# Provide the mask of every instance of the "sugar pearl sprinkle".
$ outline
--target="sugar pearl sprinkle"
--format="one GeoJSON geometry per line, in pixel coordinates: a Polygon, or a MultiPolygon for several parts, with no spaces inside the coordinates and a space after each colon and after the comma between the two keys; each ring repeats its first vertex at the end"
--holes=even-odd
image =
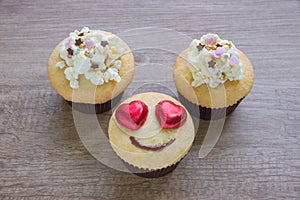
{"type": "Polygon", "coordinates": [[[119,70],[122,65],[120,57],[125,53],[125,49],[123,48],[121,39],[112,34],[107,34],[101,31],[91,31],[88,27],[84,27],[81,31],[76,30],[70,33],[68,37],[61,46],[59,53],[62,60],[57,62],[56,66],[64,71],[66,79],[70,81],[70,88],[76,89],[80,87],[79,77],[81,75],[95,85],[101,85],[110,81],[120,82],[121,78],[119,74],[119,70]]]}
{"type": "Polygon", "coordinates": [[[194,39],[191,43],[188,49],[187,61],[187,65],[192,73],[193,79],[192,86],[197,87],[203,84],[208,84],[211,88],[215,88],[227,81],[236,81],[242,79],[242,64],[240,61],[240,56],[235,46],[231,41],[220,39],[218,35],[214,34],[206,34],[201,37],[200,40],[194,39]]]}

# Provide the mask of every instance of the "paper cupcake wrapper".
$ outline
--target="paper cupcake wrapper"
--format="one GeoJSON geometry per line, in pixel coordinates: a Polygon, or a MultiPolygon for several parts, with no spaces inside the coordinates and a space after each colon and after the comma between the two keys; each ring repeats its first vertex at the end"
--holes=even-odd
{"type": "Polygon", "coordinates": [[[123,92],[111,100],[108,101],[104,103],[99,104],[95,104],[77,103],[73,103],[75,102],[65,100],[71,107],[78,111],[83,112],[81,113],[94,114],[98,114],[103,113],[109,110],[113,107],[121,100],[123,93],[123,92]]]}
{"type": "Polygon", "coordinates": [[[184,97],[178,92],[180,102],[185,106],[190,113],[191,114],[196,117],[205,120],[215,120],[223,118],[227,116],[233,112],[244,98],[240,99],[237,103],[231,106],[222,108],[207,108],[193,103],[188,100],[184,97]]]}
{"type": "Polygon", "coordinates": [[[180,162],[180,161],[172,165],[161,169],[155,170],[142,169],[134,166],[128,163],[123,160],[122,160],[127,169],[134,174],[141,177],[148,178],[156,178],[164,176],[168,174],[174,170],[178,165],[180,162]]]}

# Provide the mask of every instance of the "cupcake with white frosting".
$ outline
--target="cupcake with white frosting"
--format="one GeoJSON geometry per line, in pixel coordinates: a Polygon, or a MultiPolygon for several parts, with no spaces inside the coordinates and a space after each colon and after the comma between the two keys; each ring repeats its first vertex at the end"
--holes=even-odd
{"type": "Polygon", "coordinates": [[[236,48],[234,44],[230,41],[221,39],[217,34],[206,34],[201,37],[200,40],[196,39],[191,42],[190,46],[179,55],[175,62],[173,72],[174,81],[181,99],[182,101],[193,115],[198,116],[202,119],[216,119],[224,117],[234,111],[238,105],[249,93],[253,85],[254,77],[253,68],[248,58],[243,52],[236,48]]]}
{"type": "Polygon", "coordinates": [[[59,95],[60,95],[71,105],[84,112],[93,112],[100,113],[108,110],[120,99],[123,92],[131,82],[133,78],[135,65],[133,56],[127,44],[114,34],[108,32],[97,30],[93,30],[85,27],[80,31],[71,32],[67,38],[59,43],[54,50],[51,55],[48,62],[47,69],[51,85],[59,95]]]}

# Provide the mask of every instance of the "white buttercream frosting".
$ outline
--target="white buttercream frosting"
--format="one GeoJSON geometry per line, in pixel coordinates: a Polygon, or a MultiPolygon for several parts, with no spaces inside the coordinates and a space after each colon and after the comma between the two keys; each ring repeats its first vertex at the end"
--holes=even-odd
{"type": "Polygon", "coordinates": [[[203,84],[208,84],[211,88],[215,88],[220,84],[224,83],[229,80],[229,81],[240,80],[242,79],[242,64],[240,61],[240,56],[235,46],[231,41],[220,39],[218,35],[214,34],[206,34],[201,37],[200,40],[194,39],[191,43],[188,49],[187,60],[187,65],[192,73],[193,79],[192,86],[197,87],[203,84]]]}
{"type": "Polygon", "coordinates": [[[122,42],[120,38],[112,34],[105,34],[104,32],[96,30],[91,30],[87,27],[83,27],[81,31],[76,30],[70,33],[68,38],[64,42],[61,47],[59,53],[62,60],[56,63],[56,67],[63,69],[65,74],[66,79],[70,81],[70,87],[74,89],[79,88],[79,84],[78,79],[80,75],[84,76],[87,79],[94,85],[101,85],[107,82],[112,81],[120,82],[121,78],[119,74],[119,71],[122,65],[120,58],[125,52],[125,50],[121,44],[122,42]]]}

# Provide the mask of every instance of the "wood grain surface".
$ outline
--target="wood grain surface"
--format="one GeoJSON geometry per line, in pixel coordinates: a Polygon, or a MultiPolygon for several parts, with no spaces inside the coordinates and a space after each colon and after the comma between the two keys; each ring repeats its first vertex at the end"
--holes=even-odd
{"type": "MultiPolygon", "coordinates": [[[[300,199],[300,193],[300,85],[299,81],[300,8],[300,1],[294,0],[254,1],[220,1],[198,0],[186,1],[142,1],[136,0],[120,1],[22,1],[0,0],[0,173],[0,199],[18,198],[73,199],[252,199],[300,199]],[[83,26],[110,31],[117,34],[129,29],[148,27],[169,28],[187,35],[192,38],[198,38],[203,34],[210,32],[218,33],[222,38],[230,39],[249,56],[255,70],[255,84],[250,94],[227,120],[220,139],[210,154],[203,159],[197,158],[200,147],[209,123],[202,121],[192,150],[173,173],[161,178],[147,179],[112,169],[95,159],[84,146],[78,136],[70,107],[54,91],[50,86],[46,70],[47,59],[56,44],[70,32],[83,26]]],[[[172,65],[177,55],[157,49],[140,49],[134,51],[137,67],[137,72],[133,82],[126,91],[126,95],[131,95],[136,88],[149,81],[160,83],[175,91],[172,79],[172,65]],[[155,80],[161,69],[165,65],[164,78],[155,80]],[[149,71],[148,64],[153,67],[149,71]]],[[[105,130],[111,112],[98,116],[100,123],[105,130]]]]}

